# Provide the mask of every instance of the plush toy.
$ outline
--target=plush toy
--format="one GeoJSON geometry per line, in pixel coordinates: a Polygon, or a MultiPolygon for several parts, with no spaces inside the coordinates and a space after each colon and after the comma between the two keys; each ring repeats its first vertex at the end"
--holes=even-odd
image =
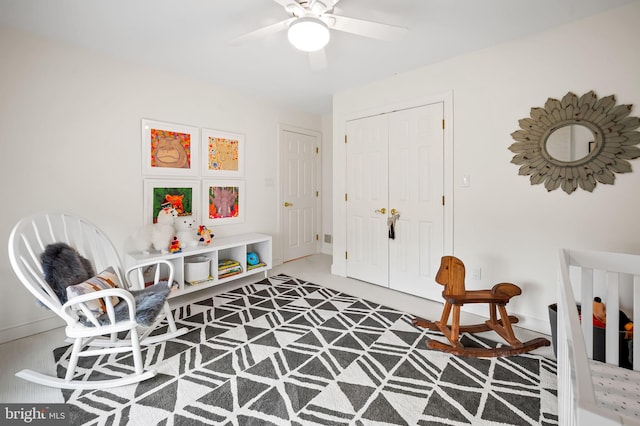
{"type": "MultiPolygon", "coordinates": [[[[593,308],[593,325],[602,328],[606,328],[606,306],[602,301],[600,297],[594,297],[593,308]]],[[[619,327],[620,331],[625,331],[625,338],[631,338],[633,335],[633,323],[624,312],[620,310],[619,313],[619,327]]]]}
{"type": "Polygon", "coordinates": [[[595,297],[593,304],[593,325],[602,328],[604,328],[606,324],[606,306],[602,302],[600,297],[595,297]]]}
{"type": "Polygon", "coordinates": [[[169,246],[169,252],[172,253],[178,253],[182,251],[182,249],[180,243],[180,242],[177,236],[174,236],[169,246]]]}
{"type": "Polygon", "coordinates": [[[156,223],[142,227],[133,236],[133,244],[136,249],[148,254],[151,248],[167,254],[171,242],[175,234],[174,227],[174,221],[178,216],[176,210],[169,204],[163,206],[158,215],[156,223]]]}
{"type": "Polygon", "coordinates": [[[202,225],[200,225],[197,232],[198,240],[201,245],[209,245],[211,242],[214,235],[206,226],[202,225]]]}
{"type": "Polygon", "coordinates": [[[633,334],[634,324],[633,322],[629,322],[624,325],[625,333],[625,339],[627,339],[628,340],[633,338],[633,334]]]}
{"type": "Polygon", "coordinates": [[[196,227],[196,219],[191,216],[181,216],[175,219],[174,225],[176,232],[177,237],[181,245],[186,248],[191,247],[195,247],[199,244],[196,235],[197,230],[196,227]]]}
{"type": "Polygon", "coordinates": [[[247,254],[247,264],[250,265],[256,265],[259,263],[259,259],[258,255],[254,252],[250,252],[248,253],[247,254]]]}
{"type": "MultiPolygon", "coordinates": [[[[618,365],[623,368],[633,369],[633,321],[621,310],[619,310],[619,354],[618,365]]],[[[599,328],[606,329],[606,306],[599,297],[594,297],[593,306],[593,323],[594,329],[599,328]]],[[[595,353],[595,339],[594,342],[594,359],[605,362],[604,353],[602,355],[603,358],[596,358],[595,353]]],[[[602,343],[604,346],[604,337],[602,343]]],[[[595,329],[594,334],[595,337],[595,329]]]]}

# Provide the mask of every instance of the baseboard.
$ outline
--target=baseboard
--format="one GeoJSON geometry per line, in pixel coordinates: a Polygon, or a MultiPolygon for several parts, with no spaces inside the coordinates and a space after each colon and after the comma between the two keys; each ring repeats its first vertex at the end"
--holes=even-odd
{"type": "MultiPolygon", "coordinates": [[[[417,296],[380,286],[362,281],[357,281],[357,285],[351,287],[351,295],[366,298],[371,295],[371,291],[378,292],[387,292],[388,296],[390,300],[412,298],[426,300],[417,296]],[[364,286],[372,286],[360,293],[356,293],[355,289],[364,286]]],[[[519,321],[516,325],[517,327],[547,335],[551,334],[550,324],[548,318],[542,319],[522,314],[508,309],[508,314],[518,316],[519,321]]],[[[488,319],[487,305],[475,305],[467,304],[461,308],[461,311],[478,316],[485,319],[488,319]]],[[[346,277],[342,267],[346,264],[340,262],[336,263],[334,256],[331,268],[331,274],[346,277]]],[[[432,300],[436,303],[443,304],[443,300],[432,300]]],[[[399,306],[392,306],[400,310],[406,310],[399,306]]]]}
{"type": "Polygon", "coordinates": [[[63,320],[56,316],[53,316],[21,325],[19,325],[10,327],[0,330],[0,344],[26,337],[64,326],[65,324],[63,320]]]}

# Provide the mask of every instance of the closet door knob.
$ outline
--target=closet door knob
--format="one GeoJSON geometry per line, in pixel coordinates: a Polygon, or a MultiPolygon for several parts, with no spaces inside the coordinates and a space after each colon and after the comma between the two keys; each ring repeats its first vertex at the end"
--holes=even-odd
{"type": "Polygon", "coordinates": [[[382,208],[374,211],[376,213],[385,214],[386,212],[386,208],[382,208]]]}
{"type": "Polygon", "coordinates": [[[293,206],[293,204],[288,202],[285,202],[284,205],[284,207],[288,207],[293,206]]]}

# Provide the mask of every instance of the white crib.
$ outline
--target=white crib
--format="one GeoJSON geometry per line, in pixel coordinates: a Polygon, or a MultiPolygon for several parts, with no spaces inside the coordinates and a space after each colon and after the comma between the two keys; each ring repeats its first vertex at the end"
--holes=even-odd
{"type": "MultiPolygon", "coordinates": [[[[635,324],[640,325],[640,255],[635,255],[562,249],[559,252],[559,291],[557,337],[558,382],[558,412],[560,425],[595,426],[622,425],[640,425],[640,371],[618,368],[619,345],[618,311],[621,306],[633,311],[632,319],[635,324]],[[592,303],[594,296],[600,296],[606,305],[607,315],[605,349],[605,363],[592,360],[593,348],[592,303]],[[584,320],[580,323],[576,303],[580,303],[584,320]],[[613,384],[605,389],[605,383],[613,384]]],[[[633,340],[633,370],[640,370],[640,332],[635,332],[633,340]]]]}

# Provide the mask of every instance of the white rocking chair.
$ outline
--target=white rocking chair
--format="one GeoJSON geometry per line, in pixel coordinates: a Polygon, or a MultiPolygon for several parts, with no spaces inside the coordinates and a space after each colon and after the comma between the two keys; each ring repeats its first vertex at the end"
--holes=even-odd
{"type": "Polygon", "coordinates": [[[90,222],[73,214],[61,212],[44,212],[24,218],[17,223],[10,234],[8,250],[11,265],[18,278],[40,302],[63,319],[66,323],[65,333],[69,342],[74,342],[64,379],[47,375],[30,370],[21,370],[16,376],[46,386],[71,389],[90,389],[116,387],[138,382],[151,378],[157,373],[153,370],[144,371],[141,347],[177,337],[187,332],[186,327],[178,330],[167,302],[152,326],[143,328],[135,321],[135,299],[129,290],[144,288],[144,270],[155,264],[154,285],[172,285],[174,274],[173,265],[167,261],[156,261],[145,263],[129,269],[123,276],[119,257],[113,244],[105,234],[90,222]],[[48,244],[63,242],[77,250],[79,254],[90,261],[97,274],[111,266],[123,287],[101,290],[75,297],[63,304],[44,278],[44,273],[40,256],[48,244]],[[134,366],[132,374],[120,378],[104,380],[74,380],[79,357],[131,352],[134,366]],[[121,299],[120,303],[127,303],[129,320],[116,321],[111,301],[114,296],[121,299]],[[108,320],[99,322],[96,315],[87,308],[87,301],[104,301],[108,320]],[[168,325],[167,332],[155,335],[151,335],[165,318],[168,325]],[[92,326],[85,325],[79,321],[80,310],[92,326]],[[161,282],[161,271],[169,276],[166,283],[161,282]],[[120,338],[124,331],[127,338],[120,338]]]}

